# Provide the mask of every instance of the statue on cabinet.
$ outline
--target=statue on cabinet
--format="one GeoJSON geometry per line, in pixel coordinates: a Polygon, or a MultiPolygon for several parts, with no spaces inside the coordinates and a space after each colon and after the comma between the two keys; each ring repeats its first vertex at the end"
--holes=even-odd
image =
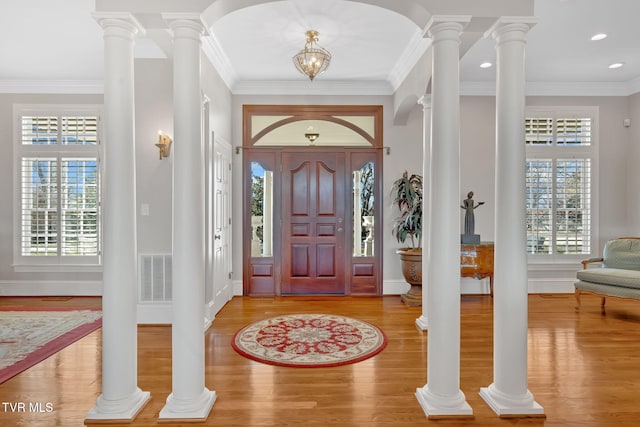
{"type": "Polygon", "coordinates": [[[474,193],[470,191],[460,207],[465,210],[464,225],[464,234],[461,235],[461,243],[466,244],[480,244],[480,235],[475,234],[475,223],[474,210],[485,203],[481,202],[476,203],[473,199],[474,193]]]}

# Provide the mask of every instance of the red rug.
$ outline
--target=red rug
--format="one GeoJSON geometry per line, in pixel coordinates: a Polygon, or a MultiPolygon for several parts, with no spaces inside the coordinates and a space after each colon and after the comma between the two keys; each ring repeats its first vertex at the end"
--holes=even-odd
{"type": "Polygon", "coordinates": [[[101,310],[89,310],[49,309],[42,311],[35,309],[0,309],[0,384],[52,355],[101,326],[101,310]]]}
{"type": "Polygon", "coordinates": [[[337,315],[319,314],[293,314],[266,319],[250,324],[236,333],[232,341],[233,348],[240,354],[250,359],[271,365],[308,368],[338,366],[358,362],[374,356],[384,349],[387,343],[384,333],[374,325],[355,319],[337,315]]]}

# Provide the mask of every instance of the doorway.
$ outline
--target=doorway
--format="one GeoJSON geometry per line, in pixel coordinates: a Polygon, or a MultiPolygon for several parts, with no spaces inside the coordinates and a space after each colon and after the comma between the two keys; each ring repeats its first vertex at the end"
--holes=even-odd
{"type": "Polygon", "coordinates": [[[381,222],[381,120],[382,106],[356,106],[312,107],[308,106],[244,106],[243,183],[244,236],[243,241],[244,268],[243,275],[243,294],[257,296],[286,295],[381,295],[381,245],[374,242],[381,222]],[[313,142],[307,135],[314,133],[313,142]],[[324,145],[318,142],[324,137],[324,145]]]}

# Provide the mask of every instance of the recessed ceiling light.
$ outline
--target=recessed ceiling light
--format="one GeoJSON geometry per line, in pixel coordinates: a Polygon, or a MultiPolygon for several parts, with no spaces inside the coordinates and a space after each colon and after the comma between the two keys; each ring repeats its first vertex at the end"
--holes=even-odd
{"type": "Polygon", "coordinates": [[[492,67],[493,64],[490,62],[484,62],[479,66],[482,68],[488,68],[492,67]]]}
{"type": "Polygon", "coordinates": [[[607,34],[603,33],[600,33],[593,35],[591,38],[592,41],[597,41],[605,39],[607,36],[607,34]]]}
{"type": "Polygon", "coordinates": [[[618,63],[614,63],[610,64],[608,68],[612,69],[616,69],[621,67],[625,64],[621,62],[616,62],[618,63]]]}

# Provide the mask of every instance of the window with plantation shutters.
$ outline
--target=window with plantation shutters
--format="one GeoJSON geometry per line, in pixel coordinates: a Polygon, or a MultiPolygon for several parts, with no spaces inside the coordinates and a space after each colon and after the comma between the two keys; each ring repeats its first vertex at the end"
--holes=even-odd
{"type": "Polygon", "coordinates": [[[525,122],[526,166],[526,205],[527,249],[530,254],[545,255],[585,255],[591,253],[595,234],[593,216],[594,187],[593,182],[595,154],[594,128],[598,109],[589,109],[585,111],[573,111],[566,109],[528,109],[525,122]]]}
{"type": "Polygon", "coordinates": [[[100,216],[99,111],[94,107],[48,106],[41,108],[34,106],[15,106],[16,123],[19,130],[16,144],[17,196],[16,211],[17,233],[15,257],[17,266],[39,266],[50,265],[66,266],[100,265],[100,216]]]}

